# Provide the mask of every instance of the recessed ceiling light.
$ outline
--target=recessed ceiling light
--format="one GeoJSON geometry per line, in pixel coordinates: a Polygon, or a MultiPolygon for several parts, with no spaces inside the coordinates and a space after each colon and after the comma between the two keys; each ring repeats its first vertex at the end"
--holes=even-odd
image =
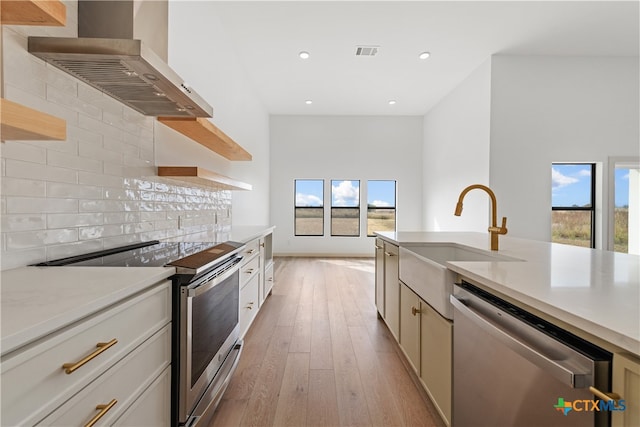
{"type": "Polygon", "coordinates": [[[313,103],[313,101],[311,100],[305,100],[305,104],[309,105],[313,103]]]}
{"type": "Polygon", "coordinates": [[[308,59],[310,56],[309,52],[303,51],[302,50],[299,54],[299,57],[302,59],[308,59]]]}
{"type": "Polygon", "coordinates": [[[419,54],[419,59],[423,60],[429,58],[430,56],[430,52],[423,52],[419,54]]]}
{"type": "Polygon", "coordinates": [[[389,100],[388,103],[390,105],[394,105],[398,102],[395,100],[389,100]]]}

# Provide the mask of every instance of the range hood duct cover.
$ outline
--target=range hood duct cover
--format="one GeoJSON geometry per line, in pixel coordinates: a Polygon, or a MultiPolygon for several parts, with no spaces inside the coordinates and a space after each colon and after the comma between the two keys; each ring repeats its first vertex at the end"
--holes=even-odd
{"type": "MultiPolygon", "coordinates": [[[[135,35],[134,1],[88,1],[80,0],[79,5],[79,38],[41,37],[28,37],[28,51],[38,57],[94,87],[144,115],[171,117],[213,117],[213,108],[180,78],[159,55],[155,52],[142,40],[130,38],[120,38],[135,35]],[[100,33],[100,37],[95,37],[95,28],[110,28],[110,34],[100,33]]],[[[166,2],[159,1],[137,2],[137,4],[164,4],[166,8],[166,2]]],[[[155,43],[159,35],[155,26],[153,35],[155,43]]]]}

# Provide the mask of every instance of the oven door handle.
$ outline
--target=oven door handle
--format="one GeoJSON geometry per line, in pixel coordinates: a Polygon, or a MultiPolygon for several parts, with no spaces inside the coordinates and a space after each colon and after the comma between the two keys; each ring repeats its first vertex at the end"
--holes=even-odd
{"type": "Polygon", "coordinates": [[[242,259],[242,258],[234,260],[232,267],[230,267],[220,275],[212,278],[201,283],[197,286],[193,288],[188,289],[187,296],[188,298],[196,297],[206,292],[231,276],[239,270],[242,259]]]}

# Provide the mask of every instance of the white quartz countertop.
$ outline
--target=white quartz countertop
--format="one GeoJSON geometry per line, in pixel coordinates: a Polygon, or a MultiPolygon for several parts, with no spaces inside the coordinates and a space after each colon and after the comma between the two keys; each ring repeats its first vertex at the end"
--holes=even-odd
{"type": "MultiPolygon", "coordinates": [[[[502,261],[446,262],[447,267],[470,280],[500,293],[598,338],[640,356],[640,256],[509,237],[500,235],[500,248],[498,253],[523,261],[502,261]]],[[[490,251],[488,233],[442,232],[378,232],[378,237],[400,246],[429,245],[447,243],[490,251]]]]}
{"type": "Polygon", "coordinates": [[[76,321],[101,310],[119,301],[137,293],[167,278],[175,273],[175,269],[168,267],[23,267],[0,272],[1,285],[0,296],[0,311],[1,327],[0,350],[3,355],[47,335],[76,321]]]}

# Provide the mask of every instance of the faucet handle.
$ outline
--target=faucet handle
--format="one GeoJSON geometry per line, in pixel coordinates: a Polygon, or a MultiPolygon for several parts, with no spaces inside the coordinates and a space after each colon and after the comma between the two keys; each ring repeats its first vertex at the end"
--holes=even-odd
{"type": "Polygon", "coordinates": [[[507,230],[508,231],[506,227],[507,219],[508,218],[504,217],[502,219],[502,224],[499,231],[499,234],[507,234],[507,230]]]}
{"type": "Polygon", "coordinates": [[[502,219],[502,223],[501,227],[489,227],[488,230],[489,232],[494,233],[500,234],[502,235],[507,234],[508,229],[507,231],[506,225],[507,219],[508,218],[504,217],[502,219]]]}

